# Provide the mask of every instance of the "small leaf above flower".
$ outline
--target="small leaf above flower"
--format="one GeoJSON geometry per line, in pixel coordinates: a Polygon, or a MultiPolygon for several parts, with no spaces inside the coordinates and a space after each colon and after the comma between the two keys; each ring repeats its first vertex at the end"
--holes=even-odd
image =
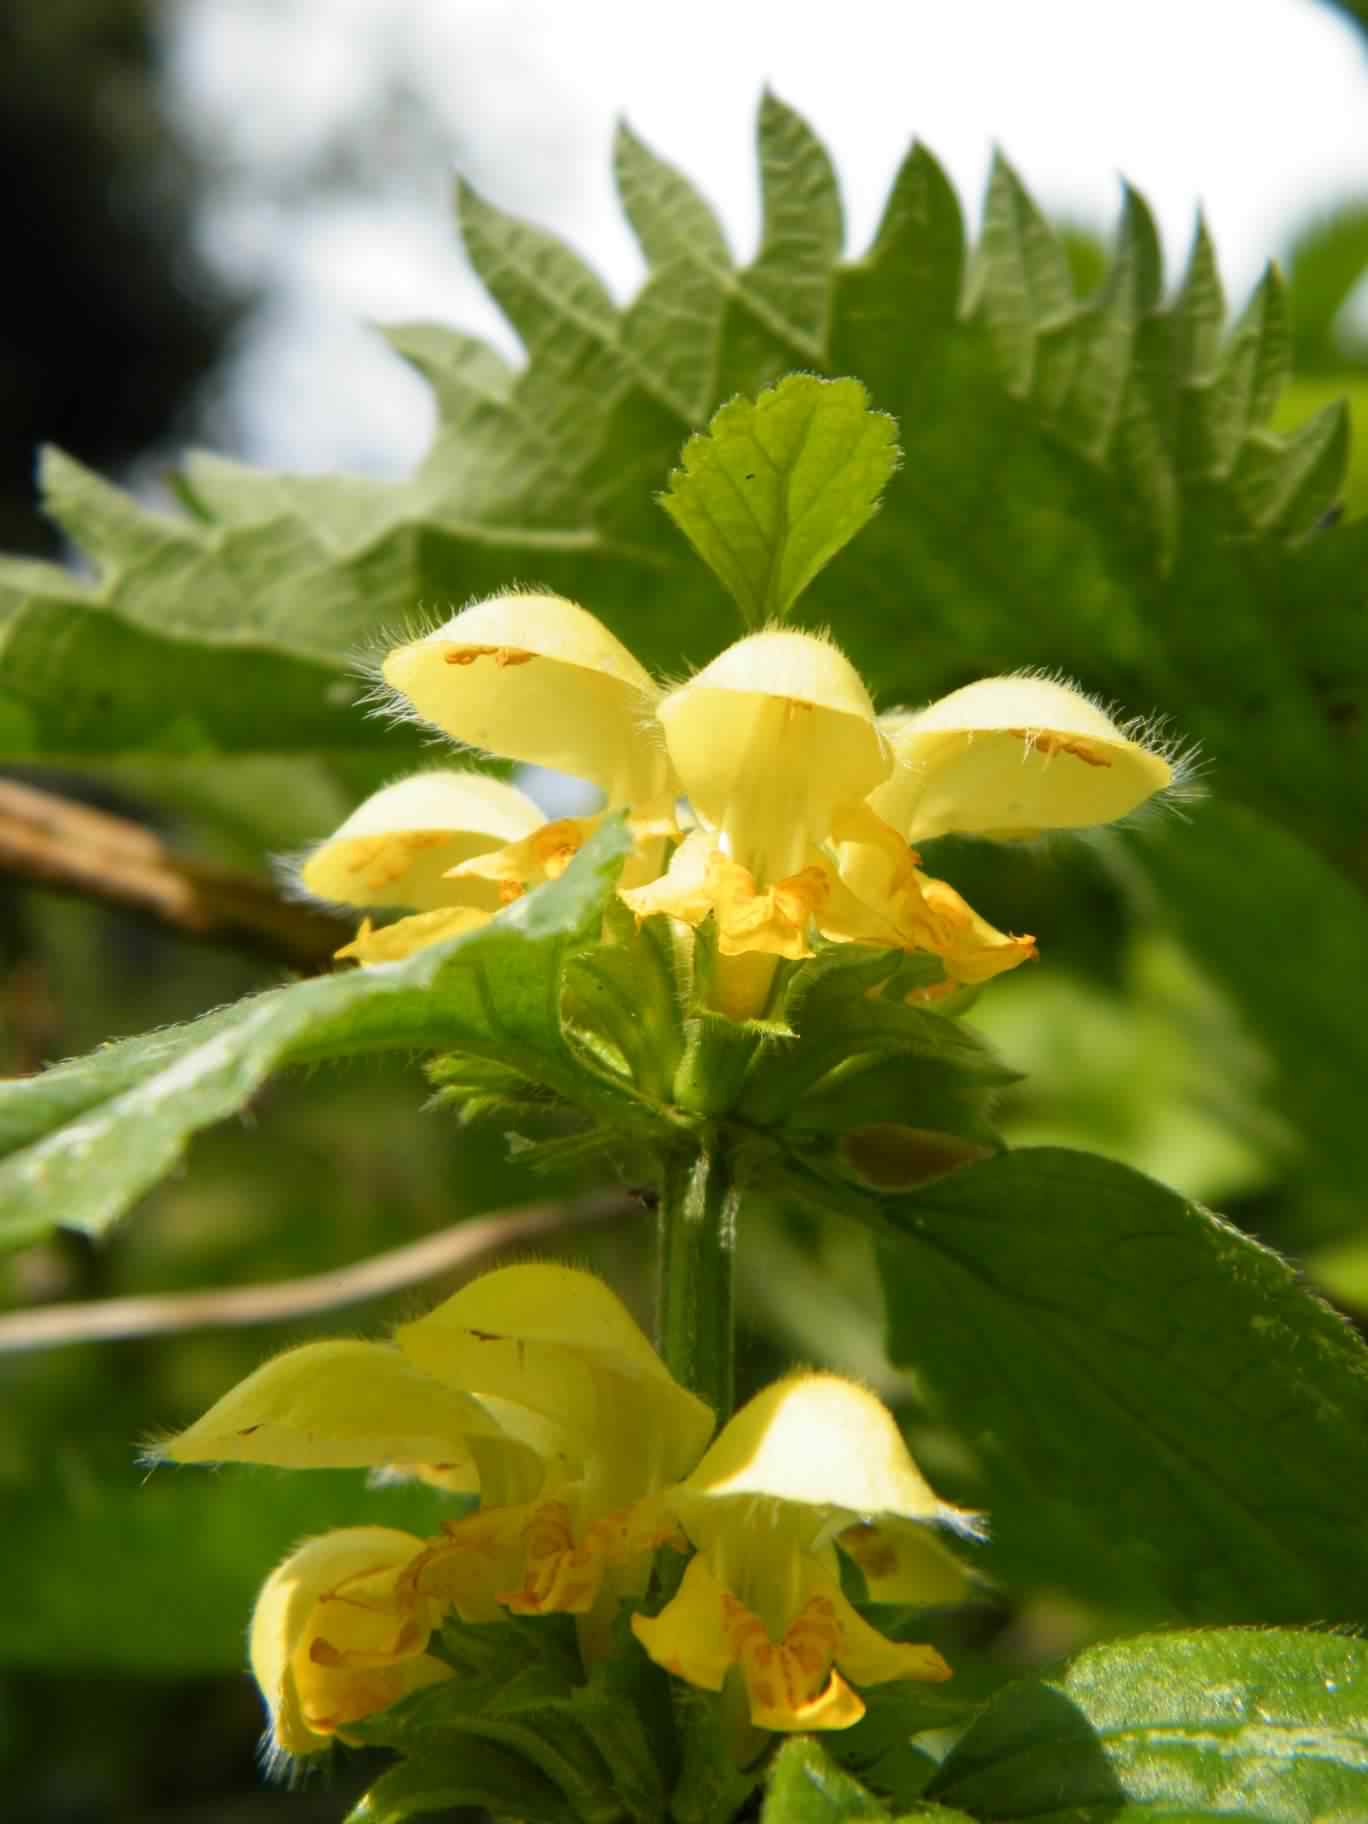
{"type": "Polygon", "coordinates": [[[824,380],[808,374],[792,374],[754,400],[734,398],[714,415],[708,429],[689,440],[660,503],[738,602],[748,626],[784,617],[818,572],[869,520],[900,459],[894,419],[870,408],[865,387],[855,379],[824,380]]]}

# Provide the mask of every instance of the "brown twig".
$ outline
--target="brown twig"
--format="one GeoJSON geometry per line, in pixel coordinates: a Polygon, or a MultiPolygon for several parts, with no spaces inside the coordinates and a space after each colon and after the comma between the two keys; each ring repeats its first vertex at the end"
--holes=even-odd
{"type": "Polygon", "coordinates": [[[0,868],[38,884],[123,905],[193,938],[247,949],[306,974],[325,970],[346,928],[314,907],[290,901],[268,879],[175,855],[153,831],[136,822],[15,781],[0,781],[0,868]]]}
{"type": "Polygon", "coordinates": [[[471,1220],[356,1264],[320,1274],[262,1285],[176,1294],[136,1296],[59,1304],[36,1310],[0,1315],[0,1354],[96,1341],[171,1334],[213,1327],[239,1327],[291,1320],[375,1298],[457,1269],[469,1269],[503,1251],[541,1237],[621,1220],[637,1207],[629,1192],[590,1196],[571,1204],[536,1203],[471,1220]]]}

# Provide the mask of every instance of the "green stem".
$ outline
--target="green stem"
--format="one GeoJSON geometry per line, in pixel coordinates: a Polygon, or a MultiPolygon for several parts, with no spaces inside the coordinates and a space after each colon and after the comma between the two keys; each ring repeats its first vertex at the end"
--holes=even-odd
{"type": "Polygon", "coordinates": [[[738,1195],[722,1141],[709,1134],[696,1151],[680,1149],[666,1163],[659,1210],[659,1290],[657,1310],[658,1347],[672,1376],[715,1409],[720,1426],[730,1415],[733,1399],[734,1307],[734,1262],[738,1195]]]}

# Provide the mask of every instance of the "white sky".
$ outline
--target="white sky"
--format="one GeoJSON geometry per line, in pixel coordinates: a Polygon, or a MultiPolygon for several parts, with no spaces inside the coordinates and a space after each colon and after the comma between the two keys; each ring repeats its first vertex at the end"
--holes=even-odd
{"type": "Polygon", "coordinates": [[[458,168],[493,202],[553,229],[589,259],[622,297],[633,289],[642,267],[612,192],[609,143],[617,116],[691,176],[722,216],[741,255],[753,248],[758,217],[753,144],[755,104],[765,82],[806,116],[828,145],[843,183],[851,251],[868,242],[896,163],[916,136],[946,165],[973,222],[993,142],[1000,143],[1044,207],[1101,228],[1115,217],[1122,173],[1146,194],[1160,223],[1172,274],[1181,266],[1199,201],[1215,236],[1228,291],[1237,302],[1307,214],[1368,187],[1368,64],[1360,35],[1316,0],[691,0],[688,8],[652,0],[181,0],[167,62],[181,114],[222,164],[222,190],[205,232],[220,265],[266,283],[269,301],[240,353],[234,399],[243,454],[274,466],[402,472],[423,452],[431,422],[426,391],[365,327],[366,321],[435,318],[517,346],[464,264],[450,220],[450,176],[458,168]],[[368,181],[319,192],[319,174],[344,175],[354,151],[368,181]]]}

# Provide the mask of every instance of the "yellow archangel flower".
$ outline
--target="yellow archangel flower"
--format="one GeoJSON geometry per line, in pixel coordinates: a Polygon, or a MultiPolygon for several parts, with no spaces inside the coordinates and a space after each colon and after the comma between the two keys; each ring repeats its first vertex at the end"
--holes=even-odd
{"type": "MultiPolygon", "coordinates": [[[[673,806],[677,790],[652,719],[658,688],[629,652],[590,613],[557,595],[505,594],[472,605],[431,632],[390,651],[382,669],[394,709],[492,755],[575,773],[601,788],[609,809],[627,809],[640,847],[623,872],[625,881],[649,878],[663,861],[663,836],[675,833],[673,806]]],[[[424,945],[475,927],[523,891],[560,876],[599,818],[547,819],[531,800],[511,786],[475,772],[430,771],[401,780],[372,795],[301,865],[299,883],[316,897],[358,907],[411,909],[412,915],[375,930],[367,920],[356,940],[337,953],[367,963],[398,960],[424,945]]]]}
{"type": "MultiPolygon", "coordinates": [[[[878,717],[860,676],[828,638],[779,628],[745,637],[665,697],[625,647],[587,611],[556,594],[504,594],[476,604],[387,655],[383,675],[402,710],[487,753],[575,773],[601,787],[610,809],[626,809],[638,842],[619,887],[639,918],[664,913],[695,927],[711,921],[717,956],[711,991],[715,1006],[738,1018],[763,1011],[778,960],[810,956],[814,937],[927,952],[940,958],[948,986],[979,983],[1035,955],[1034,939],[995,931],[950,885],[920,872],[915,843],[951,832],[1010,839],[1115,820],[1173,781],[1168,758],[1130,735],[1078,691],[1034,676],[980,680],[918,712],[878,717]],[[665,839],[676,835],[674,801],[687,794],[696,825],[665,864],[665,839]]],[[[306,864],[300,877],[310,892],[349,903],[414,905],[416,916],[362,935],[341,954],[383,961],[478,922],[502,902],[562,872],[598,819],[546,820],[514,788],[472,775],[433,773],[397,783],[366,802],[306,864]]]]}
{"type": "MultiPolygon", "coordinates": [[[[547,593],[508,593],[474,604],[432,631],[389,652],[382,673],[399,706],[456,740],[491,754],[579,776],[602,790],[608,810],[625,810],[647,853],[628,863],[628,876],[649,877],[659,859],[659,837],[673,833],[677,786],[653,722],[659,688],[635,658],[591,613],[563,597],[547,593]]],[[[566,818],[495,855],[472,859],[460,868],[461,877],[482,876],[517,889],[557,876],[598,820],[566,818]]]]}
{"type": "Polygon", "coordinates": [[[948,884],[920,873],[912,843],[953,831],[1012,838],[1113,820],[1171,782],[1168,760],[1129,738],[1079,692],[1040,678],[984,679],[916,714],[878,718],[859,675],[831,642],[811,634],[773,629],[739,641],[659,705],[671,760],[702,827],[678,846],[665,877],[623,893],[640,916],[663,911],[697,926],[711,915],[721,964],[716,991],[721,1010],[739,1015],[762,1009],[776,959],[810,955],[810,935],[935,953],[950,983],[978,983],[1035,955],[1033,938],[1007,936],[984,922],[948,884]]]}
{"type": "Polygon", "coordinates": [[[411,915],[374,930],[367,920],[356,940],[337,953],[366,963],[397,960],[426,944],[485,923],[502,901],[496,882],[452,874],[463,863],[534,835],[547,823],[538,806],[513,786],[479,773],[435,770],[406,777],[372,794],[302,863],[299,882],[313,896],[340,904],[377,909],[415,908],[411,915]]]}
{"type": "MultiPolygon", "coordinates": [[[[326,1535],[304,1567],[310,1604],[328,1600],[327,1627],[309,1607],[325,1647],[309,1662],[346,1676],[339,1703],[351,1721],[394,1698],[357,1710],[364,1693],[390,1689],[393,1680],[359,1680],[359,1671],[394,1667],[424,1653],[433,1625],[451,1610],[470,1623],[492,1620],[503,1612],[575,1612],[586,1652],[599,1650],[619,1598],[644,1590],[652,1551],[678,1530],[659,1497],[697,1461],[713,1428],[713,1412],[671,1378],[642,1332],[612,1292],[591,1274],[556,1265],[531,1263],[486,1274],[384,1343],[343,1340],[306,1344],[267,1362],[155,1455],[175,1462],[246,1461],[288,1467],[397,1468],[455,1491],[480,1494],[480,1508],[427,1542],[370,1528],[326,1535]],[[358,1551],[327,1561],[323,1542],[351,1538],[358,1551]],[[337,1618],[355,1610],[370,1618],[345,1635],[337,1618]],[[368,1556],[359,1539],[385,1533],[385,1551],[368,1556]]],[[[287,1626],[263,1618],[264,1638],[276,1639],[273,1682],[262,1680],[280,1747],[297,1753],[283,1733],[282,1665],[299,1688],[306,1598],[296,1596],[287,1626]]],[[[291,1559],[265,1588],[261,1616],[279,1615],[283,1583],[300,1583],[291,1559]]],[[[307,1728],[322,1737],[333,1697],[318,1695],[307,1728]]]]}
{"type": "Polygon", "coordinates": [[[977,1535],[979,1518],[940,1501],[914,1464],[890,1413],[861,1386],[829,1374],[796,1374],[771,1386],[733,1417],[694,1471],[667,1499],[697,1549],[675,1597],[655,1618],[633,1617],[633,1629],[651,1657],[670,1672],[704,1689],[722,1690],[734,1670],[752,1725],[771,1730],[842,1729],[858,1721],[865,1708],[854,1687],[899,1679],[943,1681],[951,1671],[933,1647],[889,1641],[861,1618],[842,1593],[836,1547],[842,1545],[865,1567],[872,1596],[925,1605],[962,1597],[970,1576],[928,1529],[937,1522],[977,1535]]]}
{"type": "Polygon", "coordinates": [[[383,1526],[341,1529],[309,1541],[292,1552],[271,1575],[258,1598],[250,1632],[248,1657],[271,1716],[273,1748],[282,1754],[305,1755],[325,1749],[334,1734],[346,1735],[346,1726],[387,1707],[413,1691],[451,1677],[451,1669],[424,1650],[436,1618],[402,1595],[399,1580],[424,1543],[413,1535],[383,1526]]]}

